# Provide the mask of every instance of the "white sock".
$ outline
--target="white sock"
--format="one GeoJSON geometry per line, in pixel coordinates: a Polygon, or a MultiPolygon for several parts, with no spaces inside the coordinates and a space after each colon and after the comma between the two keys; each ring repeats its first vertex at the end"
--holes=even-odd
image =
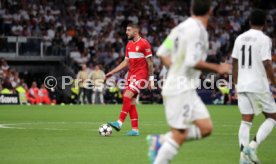
{"type": "Polygon", "coordinates": [[[254,150],[255,149],[259,146],[261,142],[265,140],[270,133],[271,133],[273,129],[276,125],[276,121],[274,119],[268,118],[262,123],[262,124],[259,128],[256,135],[255,139],[250,144],[250,148],[251,146],[254,150]]]}
{"type": "Polygon", "coordinates": [[[139,130],[137,129],[131,129],[134,131],[139,132],[139,130]]]}
{"type": "Polygon", "coordinates": [[[167,138],[166,140],[159,150],[156,158],[154,162],[154,164],[169,164],[169,163],[177,153],[178,151],[179,145],[171,138],[167,138]]]}
{"type": "Polygon", "coordinates": [[[252,122],[242,121],[241,122],[239,130],[239,145],[242,152],[242,148],[245,146],[248,146],[250,138],[250,131],[252,124],[252,122]]]}
{"type": "Polygon", "coordinates": [[[201,132],[199,128],[195,125],[191,125],[187,130],[188,130],[186,141],[198,140],[202,138],[201,132]]]}
{"type": "Polygon", "coordinates": [[[122,127],[123,122],[119,120],[116,122],[118,122],[120,127],[122,127]]]}

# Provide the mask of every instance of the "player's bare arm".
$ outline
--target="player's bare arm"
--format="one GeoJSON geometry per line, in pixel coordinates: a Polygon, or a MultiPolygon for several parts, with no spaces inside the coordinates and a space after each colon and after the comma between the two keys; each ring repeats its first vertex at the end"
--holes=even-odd
{"type": "Polygon", "coordinates": [[[163,64],[167,69],[171,66],[172,62],[171,63],[171,58],[168,54],[168,56],[162,56],[160,57],[161,61],[163,64]]]}
{"type": "Polygon", "coordinates": [[[226,63],[218,64],[208,63],[202,60],[201,60],[193,67],[196,69],[203,71],[210,71],[215,72],[221,74],[228,74],[230,71],[230,65],[226,63]]]}
{"type": "Polygon", "coordinates": [[[232,65],[232,73],[234,85],[235,89],[234,87],[235,94],[234,95],[237,100],[237,87],[236,89],[238,74],[238,59],[233,58],[232,65]]]}
{"type": "Polygon", "coordinates": [[[106,78],[110,77],[111,76],[117,72],[125,68],[129,65],[129,59],[127,58],[125,58],[124,61],[123,61],[115,68],[106,74],[106,78]]]}
{"type": "Polygon", "coordinates": [[[262,62],[264,63],[263,64],[265,68],[267,76],[271,82],[274,86],[275,88],[276,86],[276,81],[275,81],[273,69],[271,60],[266,60],[262,62]]]}
{"type": "Polygon", "coordinates": [[[232,65],[232,69],[233,81],[235,85],[237,84],[238,72],[238,60],[234,58],[233,57],[232,65]]]}
{"type": "Polygon", "coordinates": [[[145,59],[147,60],[146,61],[148,65],[148,69],[149,81],[149,89],[153,89],[154,85],[154,80],[153,65],[152,59],[153,58],[149,57],[145,59]]]}

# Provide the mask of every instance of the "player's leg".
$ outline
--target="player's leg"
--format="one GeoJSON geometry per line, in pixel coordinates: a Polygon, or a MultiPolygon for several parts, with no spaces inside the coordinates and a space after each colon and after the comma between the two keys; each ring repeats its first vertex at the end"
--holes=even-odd
{"type": "Polygon", "coordinates": [[[113,122],[109,122],[107,123],[115,129],[115,130],[120,131],[122,124],[124,123],[125,119],[129,112],[131,108],[131,102],[132,98],[135,94],[134,92],[129,89],[126,89],[123,96],[123,104],[122,109],[120,113],[118,121],[113,122]]]}
{"type": "MultiPolygon", "coordinates": [[[[87,88],[87,93],[88,91],[87,96],[87,100],[88,104],[92,104],[92,89],[91,88],[87,88]]],[[[90,87],[90,86],[89,85],[89,87],[90,87]]]]}
{"type": "Polygon", "coordinates": [[[123,105],[122,110],[119,117],[119,121],[122,123],[123,123],[125,119],[131,108],[131,103],[132,99],[135,94],[134,92],[128,89],[127,89],[124,94],[123,97],[123,105]]]}
{"type": "Polygon", "coordinates": [[[265,120],[259,128],[255,137],[254,138],[252,142],[250,142],[250,147],[254,148],[255,150],[259,146],[261,142],[265,140],[270,133],[271,133],[273,129],[276,125],[276,113],[264,113],[264,114],[266,118],[265,120]]]}
{"type": "Polygon", "coordinates": [[[248,146],[249,145],[250,135],[250,131],[252,124],[252,123],[254,116],[253,114],[242,114],[242,120],[240,124],[239,132],[238,137],[239,135],[239,141],[240,151],[242,151],[244,147],[244,146],[248,146]]]}
{"type": "Polygon", "coordinates": [[[263,113],[266,119],[265,120],[259,128],[257,133],[254,139],[250,144],[252,148],[257,149],[257,148],[261,142],[265,140],[265,139],[271,132],[276,125],[276,105],[274,101],[274,99],[271,93],[267,93],[265,94],[257,94],[256,97],[258,98],[259,102],[263,109],[263,113]]]}
{"type": "Polygon", "coordinates": [[[82,103],[83,91],[83,87],[80,87],[78,98],[78,104],[82,104],[83,102],[82,103]]]}
{"type": "Polygon", "coordinates": [[[46,104],[50,105],[51,104],[51,100],[49,96],[46,96],[46,104]]]}
{"type": "Polygon", "coordinates": [[[264,113],[266,117],[266,119],[259,128],[256,135],[252,141],[250,142],[249,146],[244,148],[244,151],[247,156],[248,154],[249,159],[255,163],[258,164],[260,163],[260,161],[256,153],[257,151],[258,146],[263,142],[272,131],[273,129],[276,125],[276,113],[264,113]]]}
{"type": "Polygon", "coordinates": [[[171,130],[171,134],[169,133],[168,132],[165,136],[165,140],[161,147],[158,151],[158,153],[155,160],[154,159],[154,164],[168,164],[175,156],[178,152],[179,147],[185,142],[187,141],[198,140],[202,138],[206,137],[210,135],[212,131],[212,121],[208,118],[204,119],[196,120],[194,125],[190,125],[187,129],[178,129],[172,128],[171,130]]]}
{"type": "Polygon", "coordinates": [[[100,89],[99,95],[100,99],[100,103],[103,104],[104,104],[104,98],[103,93],[103,89],[100,89]]]}
{"type": "Polygon", "coordinates": [[[132,136],[139,136],[140,134],[139,135],[138,120],[138,115],[136,107],[136,98],[135,96],[132,98],[130,112],[129,110],[130,118],[131,122],[132,130],[127,133],[127,135],[132,136]]]}
{"type": "Polygon", "coordinates": [[[97,89],[95,87],[93,88],[92,99],[92,104],[95,104],[96,96],[97,89]]]}
{"type": "Polygon", "coordinates": [[[45,96],[41,97],[42,102],[41,100],[41,102],[44,104],[50,105],[51,102],[49,97],[48,96],[45,96]]]}
{"type": "Polygon", "coordinates": [[[254,115],[250,114],[242,114],[242,120],[240,126],[238,135],[239,139],[240,153],[240,164],[248,164],[252,163],[250,159],[247,154],[244,153],[248,148],[250,137],[250,131],[252,124],[252,120],[253,122],[254,115]]]}
{"type": "Polygon", "coordinates": [[[86,98],[86,91],[84,86],[82,89],[82,104],[86,104],[85,100],[86,98]]]}
{"type": "Polygon", "coordinates": [[[273,129],[276,125],[276,106],[274,100],[274,99],[270,93],[267,94],[262,94],[256,95],[259,101],[258,101],[261,105],[263,109],[263,114],[264,114],[266,119],[265,120],[259,128],[255,137],[250,143],[248,148],[247,151],[249,155],[250,159],[256,163],[260,163],[260,162],[256,154],[256,150],[258,147],[267,137],[272,131],[273,129]]]}
{"type": "Polygon", "coordinates": [[[244,152],[245,147],[247,148],[249,144],[250,138],[250,131],[252,124],[252,123],[254,116],[254,108],[250,99],[246,93],[239,93],[238,96],[238,104],[239,108],[242,118],[239,129],[238,136],[239,140],[240,156],[240,164],[245,164],[250,162],[249,159],[249,158],[244,152]]]}
{"type": "Polygon", "coordinates": [[[209,114],[206,108],[200,99],[195,92],[189,92],[176,97],[164,98],[166,115],[168,123],[172,128],[171,132],[163,136],[157,135],[149,135],[148,140],[150,145],[149,150],[149,154],[150,160],[157,164],[164,164],[169,162],[177,153],[180,146],[186,141],[197,140],[210,135],[212,131],[212,122],[210,118],[209,114]]]}
{"type": "Polygon", "coordinates": [[[172,131],[170,131],[165,134],[158,135],[158,134],[153,135],[153,134],[147,136],[146,140],[147,140],[149,146],[148,151],[148,156],[151,163],[154,163],[155,159],[160,148],[165,142],[167,139],[172,138],[172,131]]]}
{"type": "Polygon", "coordinates": [[[41,104],[42,102],[40,96],[37,95],[35,98],[35,100],[36,104],[41,104]]]}
{"type": "MultiPolygon", "coordinates": [[[[270,93],[266,94],[259,94],[247,93],[247,97],[248,97],[253,108],[253,113],[258,114],[259,114],[261,110],[263,110],[266,117],[267,118],[260,127],[255,138],[254,139],[251,143],[243,148],[243,152],[249,159],[255,163],[260,163],[260,161],[258,157],[257,158],[256,150],[259,144],[270,134],[276,123],[275,118],[276,120],[276,108],[274,100],[270,93]]],[[[249,118],[248,122],[249,121],[250,121],[250,116],[249,118]]],[[[254,117],[252,116],[251,116],[252,119],[254,117]]],[[[242,119],[246,120],[245,118],[242,119]]]]}
{"type": "Polygon", "coordinates": [[[188,141],[195,140],[199,140],[199,139],[207,137],[211,135],[213,129],[213,125],[211,119],[209,118],[205,118],[203,119],[199,119],[194,121],[194,124],[189,127],[188,130],[186,140],[188,141]]]}
{"type": "Polygon", "coordinates": [[[154,164],[168,164],[175,156],[178,152],[179,148],[184,142],[186,138],[187,134],[187,130],[185,129],[178,129],[172,128],[171,131],[171,135],[167,137],[166,138],[165,142],[164,142],[159,150],[157,155],[154,161],[154,164]]]}
{"type": "Polygon", "coordinates": [[[191,113],[188,108],[183,108],[183,106],[187,105],[188,101],[182,95],[179,95],[175,96],[163,97],[164,101],[166,119],[168,123],[171,128],[171,131],[166,134],[168,135],[148,135],[147,138],[149,146],[149,150],[148,155],[151,163],[155,163],[159,164],[162,163],[166,163],[170,160],[176,155],[178,151],[179,143],[183,143],[186,135],[187,133],[186,128],[187,130],[187,124],[185,123],[190,117],[191,113]],[[185,112],[187,112],[187,115],[184,115],[185,112]]]}
{"type": "Polygon", "coordinates": [[[29,97],[28,100],[30,103],[31,105],[32,103],[32,105],[36,103],[36,99],[31,97],[29,97]]]}
{"type": "Polygon", "coordinates": [[[139,97],[140,89],[145,89],[147,87],[145,81],[143,80],[139,80],[134,83],[131,83],[130,86],[135,94],[132,99],[130,112],[130,116],[132,128],[133,129],[126,134],[128,135],[132,135],[136,136],[139,135],[138,124],[138,115],[136,107],[136,102],[140,101],[139,100],[139,97]]]}
{"type": "Polygon", "coordinates": [[[213,128],[213,124],[209,114],[208,110],[202,101],[196,93],[194,93],[192,98],[194,102],[193,106],[194,108],[192,111],[192,116],[193,124],[188,127],[188,131],[186,140],[189,141],[194,140],[198,140],[202,138],[208,137],[212,132],[213,128]]]}
{"type": "Polygon", "coordinates": [[[100,102],[101,104],[105,104],[104,99],[104,94],[103,96],[104,91],[104,87],[102,84],[100,87],[99,85],[99,90],[100,102]]]}
{"type": "Polygon", "coordinates": [[[87,104],[88,104],[89,100],[88,101],[89,95],[89,91],[85,86],[84,91],[84,103],[87,104]]]}

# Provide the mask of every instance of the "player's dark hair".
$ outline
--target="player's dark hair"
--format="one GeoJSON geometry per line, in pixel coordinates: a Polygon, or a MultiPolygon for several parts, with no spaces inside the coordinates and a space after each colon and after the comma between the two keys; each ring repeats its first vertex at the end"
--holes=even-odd
{"type": "Polygon", "coordinates": [[[264,11],[260,9],[254,9],[251,13],[250,17],[250,21],[251,25],[256,26],[264,26],[266,21],[266,15],[264,11]]]}
{"type": "Polygon", "coordinates": [[[197,16],[202,16],[207,14],[210,9],[211,5],[211,1],[209,0],[192,0],[191,5],[191,9],[193,14],[197,16]]]}
{"type": "Polygon", "coordinates": [[[135,28],[139,30],[140,28],[138,24],[132,23],[130,23],[126,26],[129,27],[135,28]]]}

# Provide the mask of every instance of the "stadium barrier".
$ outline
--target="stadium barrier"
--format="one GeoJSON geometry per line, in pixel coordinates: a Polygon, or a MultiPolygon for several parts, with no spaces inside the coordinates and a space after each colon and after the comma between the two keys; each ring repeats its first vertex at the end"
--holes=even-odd
{"type": "Polygon", "coordinates": [[[61,56],[65,56],[70,53],[68,47],[66,47],[54,44],[52,42],[41,37],[34,37],[14,36],[0,36],[0,56],[8,58],[14,58],[30,56],[43,58],[45,57],[52,56],[56,57],[61,56]]]}

